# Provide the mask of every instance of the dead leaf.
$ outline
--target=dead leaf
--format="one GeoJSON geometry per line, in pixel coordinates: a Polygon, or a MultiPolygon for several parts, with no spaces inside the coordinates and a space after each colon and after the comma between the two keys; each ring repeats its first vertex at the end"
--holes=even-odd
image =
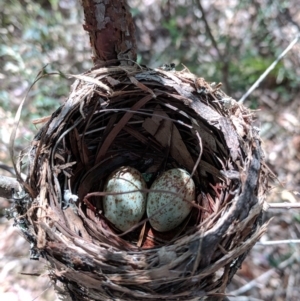
{"type": "Polygon", "coordinates": [[[155,137],[156,140],[165,148],[170,147],[170,153],[173,158],[180,164],[184,166],[189,170],[193,170],[194,165],[194,161],[191,156],[183,141],[179,131],[167,114],[161,110],[158,105],[153,113],[152,118],[147,118],[142,125],[145,130],[155,137]]]}
{"type": "Polygon", "coordinates": [[[156,98],[156,94],[149,88],[145,85],[138,81],[135,77],[131,76],[129,76],[130,81],[134,84],[139,88],[144,91],[151,94],[153,98],[156,98]]]}
{"type": "Polygon", "coordinates": [[[114,87],[115,86],[121,83],[120,82],[120,81],[113,78],[109,76],[108,76],[105,78],[110,85],[114,87]]]}
{"type": "Polygon", "coordinates": [[[48,122],[51,118],[51,116],[44,116],[46,117],[38,118],[39,119],[34,119],[32,120],[32,124],[34,124],[34,125],[48,122]]]}

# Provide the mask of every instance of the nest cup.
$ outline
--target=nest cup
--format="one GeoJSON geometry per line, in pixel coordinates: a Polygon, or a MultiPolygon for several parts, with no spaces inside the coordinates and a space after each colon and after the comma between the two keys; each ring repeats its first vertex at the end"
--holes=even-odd
{"type": "Polygon", "coordinates": [[[253,125],[253,113],[222,92],[219,85],[211,84],[185,70],[179,72],[136,67],[112,67],[95,69],[78,76],[64,105],[52,114],[51,118],[41,129],[34,139],[30,153],[30,168],[25,187],[31,198],[30,202],[18,212],[26,215],[27,239],[31,242],[34,252],[38,253],[50,263],[50,276],[54,282],[62,285],[61,292],[76,300],[223,300],[226,287],[241,264],[247,253],[264,232],[266,227],[261,221],[265,193],[268,188],[268,172],[263,159],[258,131],[253,125]],[[130,166],[135,168],[147,178],[148,187],[163,172],[172,168],[183,168],[191,174],[196,186],[196,196],[191,213],[176,229],[165,233],[160,233],[151,228],[146,216],[133,228],[121,234],[104,216],[102,202],[104,184],[109,174],[121,166],[130,166]]]}

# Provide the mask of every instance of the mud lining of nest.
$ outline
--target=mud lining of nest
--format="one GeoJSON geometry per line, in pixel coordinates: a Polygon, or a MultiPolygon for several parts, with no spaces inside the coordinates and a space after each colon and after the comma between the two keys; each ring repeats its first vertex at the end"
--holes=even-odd
{"type": "Polygon", "coordinates": [[[60,281],[73,300],[205,300],[207,295],[212,300],[222,300],[227,285],[241,264],[246,254],[265,231],[267,225],[262,225],[261,216],[265,193],[268,188],[268,172],[264,164],[258,131],[253,125],[253,113],[222,92],[220,85],[210,84],[186,70],[176,72],[138,67],[113,67],[96,69],[78,76],[64,105],[56,111],[35,137],[30,153],[30,169],[26,183],[31,196],[30,204],[19,210],[19,214],[25,214],[28,231],[34,249],[51,263],[50,277],[55,281],[60,281]],[[135,168],[148,177],[148,186],[162,171],[177,167],[187,170],[192,176],[197,188],[195,201],[191,213],[179,227],[166,233],[158,233],[150,227],[145,216],[137,226],[122,234],[104,218],[100,195],[106,178],[114,170],[123,165],[135,168]]]}

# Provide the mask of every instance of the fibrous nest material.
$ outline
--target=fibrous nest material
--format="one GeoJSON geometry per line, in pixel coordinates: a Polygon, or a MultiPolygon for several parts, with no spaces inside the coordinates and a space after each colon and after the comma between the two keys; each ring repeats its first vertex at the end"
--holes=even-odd
{"type": "Polygon", "coordinates": [[[50,264],[50,276],[54,282],[62,284],[64,293],[74,300],[211,300],[223,300],[226,287],[250,249],[265,231],[266,225],[261,223],[265,194],[268,189],[268,170],[265,166],[258,129],[253,126],[253,113],[220,90],[220,84],[211,84],[185,70],[179,72],[138,66],[130,67],[117,67],[97,68],[78,76],[64,105],[59,108],[37,134],[32,144],[29,157],[29,174],[24,186],[30,198],[23,206],[17,207],[23,232],[31,244],[33,257],[43,256],[50,264]],[[108,175],[121,166],[132,166],[144,175],[149,188],[152,181],[164,171],[173,168],[182,168],[190,173],[196,185],[196,196],[191,213],[180,226],[169,232],[160,233],[151,228],[146,215],[135,227],[121,234],[104,216],[102,203],[103,187],[108,175]]]}

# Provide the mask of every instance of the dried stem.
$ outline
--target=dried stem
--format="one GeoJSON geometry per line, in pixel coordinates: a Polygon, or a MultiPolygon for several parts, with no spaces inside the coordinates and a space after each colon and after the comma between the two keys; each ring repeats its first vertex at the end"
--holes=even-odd
{"type": "Polygon", "coordinates": [[[239,103],[243,103],[248,96],[255,90],[266,77],[275,67],[278,63],[292,48],[298,41],[300,37],[300,33],[297,34],[297,35],[284,51],[280,54],[277,58],[266,70],[257,80],[244,95],[240,98],[239,103]]]}
{"type": "Polygon", "coordinates": [[[211,41],[211,42],[217,53],[220,61],[222,64],[222,80],[226,90],[226,92],[230,94],[230,86],[228,82],[228,68],[229,68],[228,64],[228,60],[226,56],[222,53],[212,32],[211,28],[206,17],[206,14],[201,3],[201,0],[195,0],[194,2],[198,7],[201,12],[202,16],[201,19],[203,20],[205,27],[207,33],[211,41]]]}
{"type": "Polygon", "coordinates": [[[220,59],[223,60],[223,55],[220,50],[216,41],[212,33],[212,31],[206,18],[205,12],[202,6],[201,1],[201,0],[197,1],[194,2],[198,5],[198,7],[201,12],[203,21],[205,25],[206,30],[214,47],[217,52],[220,59]]]}
{"type": "Polygon", "coordinates": [[[273,268],[267,271],[255,279],[247,283],[247,284],[240,288],[234,291],[229,292],[230,295],[238,296],[245,293],[246,292],[257,286],[262,282],[271,277],[278,271],[276,270],[283,270],[292,264],[295,260],[296,254],[293,254],[293,255],[284,261],[279,264],[277,268],[273,268]]]}
{"type": "Polygon", "coordinates": [[[283,203],[269,203],[268,205],[268,209],[287,209],[296,208],[300,208],[300,203],[291,203],[285,202],[283,203]]]}
{"type": "Polygon", "coordinates": [[[261,245],[265,246],[270,245],[274,245],[291,244],[300,244],[300,239],[290,239],[286,240],[280,240],[264,241],[258,242],[257,245],[261,245]]]}

